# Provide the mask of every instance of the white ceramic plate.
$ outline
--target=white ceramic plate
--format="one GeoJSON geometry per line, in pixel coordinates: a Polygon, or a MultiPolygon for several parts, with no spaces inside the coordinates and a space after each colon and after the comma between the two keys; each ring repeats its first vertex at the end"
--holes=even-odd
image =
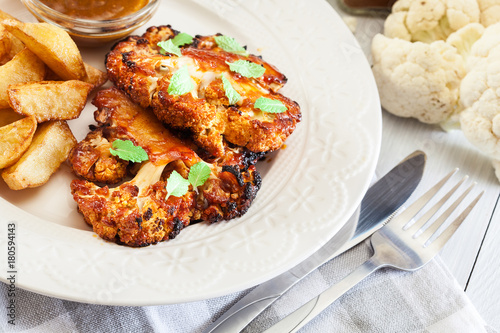
{"type": "MultiPolygon", "coordinates": [[[[294,266],[318,249],[343,226],[359,204],[369,184],[377,161],[381,138],[381,113],[377,90],[368,63],[353,36],[333,9],[325,1],[249,1],[227,0],[207,1],[163,0],[157,13],[147,26],[170,24],[173,28],[192,34],[224,33],[247,45],[252,53],[260,54],[287,75],[289,80],[282,92],[301,104],[303,120],[286,143],[286,147],[258,165],[263,177],[263,185],[252,207],[245,216],[237,220],[210,225],[202,223],[185,228],[175,240],[144,248],[130,248],[103,241],[92,232],[78,213],[70,194],[69,183],[73,177],[66,165],[45,185],[40,188],[15,192],[0,184],[0,219],[3,223],[0,239],[2,280],[6,281],[7,254],[7,223],[16,223],[16,253],[17,287],[60,298],[91,303],[118,305],[147,305],[176,303],[199,300],[223,295],[259,284],[294,266]]],[[[95,108],[89,104],[79,119],[69,122],[78,140],[85,136],[88,125],[93,123],[92,113],[95,108]]],[[[24,21],[35,21],[19,2],[0,0],[1,9],[24,21]]],[[[100,49],[83,50],[84,60],[102,69],[105,53],[110,49],[108,45],[100,49]]]]}

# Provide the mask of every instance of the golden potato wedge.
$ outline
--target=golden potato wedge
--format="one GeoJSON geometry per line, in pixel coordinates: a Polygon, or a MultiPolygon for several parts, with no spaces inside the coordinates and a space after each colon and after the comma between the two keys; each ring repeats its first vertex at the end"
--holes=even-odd
{"type": "Polygon", "coordinates": [[[10,41],[10,52],[6,54],[1,58],[0,59],[0,65],[3,65],[12,59],[20,52],[25,48],[24,44],[18,39],[11,34],[7,32],[6,31],[7,37],[10,41]]]}
{"type": "Polygon", "coordinates": [[[75,43],[71,38],[68,33],[61,29],[47,23],[25,23],[13,20],[4,20],[2,23],[7,30],[20,40],[62,79],[67,80],[84,80],[86,76],[86,72],[80,52],[75,43]]]}
{"type": "Polygon", "coordinates": [[[100,87],[108,80],[107,75],[107,73],[100,70],[86,63],[84,63],[85,69],[86,69],[87,77],[84,81],[93,85],[95,89],[100,87]]]}
{"type": "Polygon", "coordinates": [[[46,69],[46,74],[44,80],[45,81],[64,81],[61,78],[48,67],[46,69]]]}
{"type": "Polygon", "coordinates": [[[4,27],[0,24],[0,60],[4,59],[6,57],[10,54],[12,44],[11,42],[10,33],[7,32],[4,27]]]}
{"type": "Polygon", "coordinates": [[[10,124],[20,119],[24,118],[24,116],[20,114],[9,108],[3,108],[1,109],[0,110],[0,127],[10,124]]]}
{"type": "Polygon", "coordinates": [[[3,170],[1,175],[6,183],[11,189],[16,190],[40,186],[47,182],[52,175],[66,159],[70,151],[77,142],[69,127],[65,121],[50,121],[39,125],[36,131],[30,146],[17,162],[11,166],[3,170]]]}
{"type": "Polygon", "coordinates": [[[16,18],[5,12],[0,10],[0,21],[7,20],[17,20],[16,18]]]}
{"type": "MultiPolygon", "coordinates": [[[[107,77],[107,73],[96,68],[84,62],[84,66],[86,71],[86,77],[82,81],[92,84],[94,86],[93,90],[97,89],[107,82],[108,78],[107,77]]],[[[45,79],[47,81],[61,81],[62,79],[48,67],[47,73],[45,79]]]]}
{"type": "Polygon", "coordinates": [[[33,82],[11,85],[7,91],[11,107],[18,113],[27,116],[33,115],[39,123],[50,120],[66,120],[78,118],[85,105],[89,94],[93,87],[92,84],[77,80],[70,80],[68,81],[49,81],[33,82]]]}
{"type": "Polygon", "coordinates": [[[37,123],[34,117],[26,117],[16,121],[7,125],[0,127],[0,170],[15,163],[29,147],[36,129],[37,127],[37,123]]]}
{"type": "Polygon", "coordinates": [[[33,81],[39,81],[44,78],[46,69],[45,64],[33,53],[29,49],[25,49],[19,53],[10,61],[0,67],[0,108],[10,107],[7,93],[8,85],[33,81]]]}
{"type": "Polygon", "coordinates": [[[17,19],[6,13],[0,10],[0,65],[4,64],[10,60],[18,53],[24,49],[24,44],[17,38],[5,30],[5,29],[1,23],[5,20],[17,20],[17,19]],[[7,43],[9,44],[8,48],[10,50],[6,53],[2,53],[2,43],[7,43]],[[3,37],[5,39],[2,41],[3,37]],[[1,32],[4,31],[4,33],[1,32]]]}

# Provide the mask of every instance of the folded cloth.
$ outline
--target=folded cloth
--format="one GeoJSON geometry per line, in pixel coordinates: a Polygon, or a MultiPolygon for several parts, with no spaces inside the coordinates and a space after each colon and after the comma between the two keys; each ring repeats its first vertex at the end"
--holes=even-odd
{"type": "MultiPolygon", "coordinates": [[[[316,318],[303,328],[302,332],[427,332],[452,332],[457,333],[496,332],[484,322],[443,262],[438,257],[416,272],[405,272],[387,268],[375,272],[335,302],[316,318]]],[[[0,307],[4,319],[0,323],[0,332],[104,332],[108,333],[135,332],[187,333],[200,332],[252,289],[209,300],[174,305],[131,307],[92,305],[58,299],[40,295],[24,290],[16,290],[16,310],[15,325],[9,324],[7,317],[7,285],[1,282],[2,303],[0,307]]],[[[369,257],[371,253],[369,245],[362,243],[323,266],[301,281],[250,324],[243,332],[261,332],[329,286],[338,281],[369,257]]]]}
{"type": "MultiPolygon", "coordinates": [[[[440,258],[437,257],[418,271],[408,272],[387,268],[375,272],[344,295],[303,328],[303,332],[426,332],[452,332],[457,333],[496,332],[486,324],[440,258]]],[[[256,332],[271,325],[310,299],[314,295],[340,280],[371,256],[371,248],[368,243],[363,243],[320,268],[300,282],[246,329],[245,332],[256,332]]]]}

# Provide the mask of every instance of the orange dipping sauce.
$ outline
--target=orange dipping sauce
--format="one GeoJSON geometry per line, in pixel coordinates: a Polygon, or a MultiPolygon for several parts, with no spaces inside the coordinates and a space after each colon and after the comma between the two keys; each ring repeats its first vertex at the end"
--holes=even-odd
{"type": "Polygon", "coordinates": [[[71,0],[67,1],[53,0],[39,0],[45,5],[61,13],[71,17],[80,19],[103,20],[111,20],[129,15],[139,10],[148,4],[148,0],[71,0]]]}

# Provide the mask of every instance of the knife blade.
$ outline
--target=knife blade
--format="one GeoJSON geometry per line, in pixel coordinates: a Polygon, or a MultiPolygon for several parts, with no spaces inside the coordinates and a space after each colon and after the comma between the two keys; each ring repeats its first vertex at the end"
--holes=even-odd
{"type": "Polygon", "coordinates": [[[236,303],[225,313],[202,332],[204,333],[227,332],[239,332],[245,327],[259,314],[300,280],[318,267],[366,239],[383,225],[383,223],[403,205],[413,192],[421,180],[427,156],[421,151],[415,151],[369,188],[361,202],[359,220],[352,239],[345,244],[334,237],[319,250],[304,261],[286,272],[258,286],[236,303]]]}

